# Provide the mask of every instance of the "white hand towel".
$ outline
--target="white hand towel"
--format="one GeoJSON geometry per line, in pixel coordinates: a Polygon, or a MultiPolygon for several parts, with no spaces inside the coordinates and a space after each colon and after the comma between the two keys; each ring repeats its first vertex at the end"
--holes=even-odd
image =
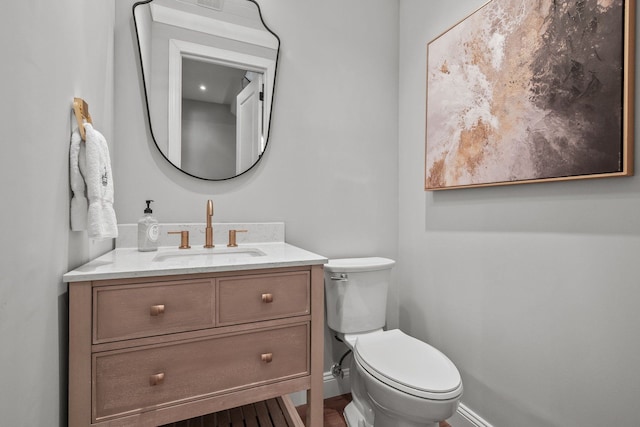
{"type": "Polygon", "coordinates": [[[107,143],[103,135],[96,131],[91,124],[85,122],[86,142],[86,171],[84,175],[87,187],[87,196],[89,201],[88,216],[88,237],[95,239],[117,238],[118,234],[116,217],[113,209],[114,191],[109,152],[107,143]]]}
{"type": "Polygon", "coordinates": [[[82,140],[78,129],[77,128],[72,132],[70,151],[70,183],[72,194],[70,213],[71,230],[76,231],[82,231],[87,229],[87,223],[88,203],[85,194],[86,187],[83,175],[86,169],[86,161],[85,145],[82,140]]]}

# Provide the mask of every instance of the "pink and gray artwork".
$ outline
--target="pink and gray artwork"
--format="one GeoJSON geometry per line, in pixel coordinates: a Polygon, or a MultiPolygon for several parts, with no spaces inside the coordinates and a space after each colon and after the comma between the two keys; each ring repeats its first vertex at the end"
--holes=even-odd
{"type": "Polygon", "coordinates": [[[426,188],[431,189],[501,183],[619,172],[622,166],[623,143],[624,19],[625,7],[623,0],[494,0],[428,44],[426,156],[426,188]]]}

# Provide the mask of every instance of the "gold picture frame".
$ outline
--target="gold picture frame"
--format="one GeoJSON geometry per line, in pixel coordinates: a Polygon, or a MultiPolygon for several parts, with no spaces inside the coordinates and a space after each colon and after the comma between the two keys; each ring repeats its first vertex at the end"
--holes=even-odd
{"type": "Polygon", "coordinates": [[[512,0],[491,0],[429,43],[427,49],[427,104],[425,146],[425,190],[436,190],[595,178],[633,176],[635,9],[635,0],[534,1],[512,0]]]}

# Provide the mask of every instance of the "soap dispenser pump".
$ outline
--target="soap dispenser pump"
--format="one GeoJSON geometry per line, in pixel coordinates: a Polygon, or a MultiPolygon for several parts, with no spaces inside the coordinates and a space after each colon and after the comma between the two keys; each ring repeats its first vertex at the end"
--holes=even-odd
{"type": "Polygon", "coordinates": [[[144,215],[138,222],[138,250],[143,252],[150,251],[155,251],[158,249],[159,227],[157,219],[153,217],[150,205],[153,200],[146,200],[147,206],[144,211],[144,215]]]}

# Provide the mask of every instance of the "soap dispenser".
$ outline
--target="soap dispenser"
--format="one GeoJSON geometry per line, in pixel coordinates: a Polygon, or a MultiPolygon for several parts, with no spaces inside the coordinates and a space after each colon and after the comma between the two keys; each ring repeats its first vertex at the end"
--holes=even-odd
{"type": "Polygon", "coordinates": [[[150,204],[154,200],[146,200],[147,207],[144,211],[144,215],[138,222],[138,250],[143,252],[150,251],[156,251],[158,248],[159,226],[158,221],[153,217],[151,207],[150,209],[150,204]]]}

